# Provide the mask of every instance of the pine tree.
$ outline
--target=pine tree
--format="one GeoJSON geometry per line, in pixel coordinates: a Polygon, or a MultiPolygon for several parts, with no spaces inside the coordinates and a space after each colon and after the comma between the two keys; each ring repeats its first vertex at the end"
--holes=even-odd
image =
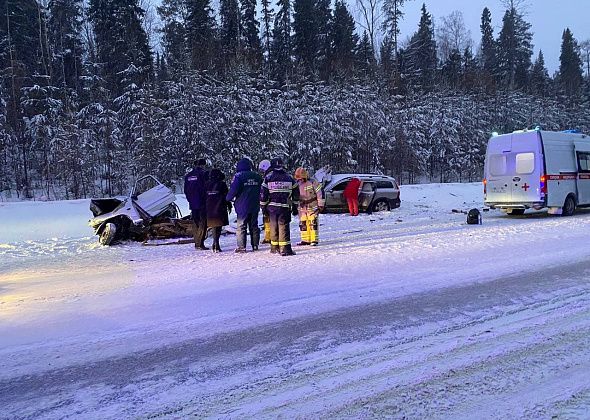
{"type": "Polygon", "coordinates": [[[435,74],[437,66],[436,43],[434,39],[434,32],[432,18],[427,11],[425,4],[423,4],[421,17],[418,30],[412,37],[409,45],[405,53],[405,69],[415,85],[425,90],[429,90],[433,88],[435,74]]]}
{"type": "Polygon", "coordinates": [[[536,95],[543,97],[547,95],[549,87],[550,79],[545,63],[543,52],[539,50],[539,54],[533,66],[531,73],[531,92],[536,95]]]}
{"type": "Polygon", "coordinates": [[[330,76],[330,61],[331,49],[332,49],[330,33],[333,20],[332,11],[330,7],[331,0],[315,0],[315,25],[317,33],[317,48],[314,59],[314,66],[322,80],[328,80],[330,76]]]}
{"type": "Polygon", "coordinates": [[[0,69],[3,76],[2,81],[8,100],[6,105],[8,122],[15,130],[20,120],[19,103],[20,89],[30,83],[30,74],[45,74],[40,65],[40,41],[37,21],[38,15],[37,3],[33,0],[0,0],[0,69]]]}
{"type": "Polygon", "coordinates": [[[480,68],[479,68],[477,59],[474,56],[472,50],[468,46],[463,53],[462,62],[462,69],[463,77],[462,86],[464,90],[471,91],[478,85],[479,81],[480,68]]]}
{"type": "Polygon", "coordinates": [[[271,5],[270,0],[261,0],[262,10],[262,27],[261,31],[262,35],[262,41],[263,55],[265,60],[267,64],[266,69],[267,73],[269,72],[268,63],[270,62],[272,39],[272,23],[274,16],[274,10],[271,5]]]}
{"type": "Polygon", "coordinates": [[[14,134],[15,140],[14,147],[17,154],[15,158],[15,175],[18,195],[22,193],[25,198],[30,198],[32,194],[31,158],[34,150],[34,140],[28,127],[23,122],[25,117],[33,117],[32,113],[25,114],[23,105],[28,89],[35,85],[46,86],[49,81],[49,55],[47,49],[45,15],[40,4],[33,0],[1,0],[0,5],[0,71],[3,76],[2,81],[7,100],[5,105],[7,122],[14,134]]]}
{"type": "Polygon", "coordinates": [[[49,39],[52,51],[53,69],[53,84],[64,89],[71,90],[79,94],[81,90],[81,79],[83,72],[82,58],[84,54],[84,50],[81,37],[82,21],[82,4],[81,0],[51,0],[48,5],[50,14],[48,25],[49,39]]]}
{"type": "Polygon", "coordinates": [[[291,16],[291,4],[290,0],[278,0],[277,4],[278,8],[273,29],[273,36],[271,50],[271,72],[274,77],[281,81],[285,81],[291,76],[292,70],[292,56],[293,52],[291,31],[292,33],[291,16]]]}
{"type": "Polygon", "coordinates": [[[318,48],[318,29],[316,25],[316,0],[294,0],[293,7],[293,49],[297,65],[300,67],[305,74],[313,74],[316,70],[315,65],[315,61],[318,48]]]}
{"type": "Polygon", "coordinates": [[[295,0],[294,4],[293,25],[293,49],[297,65],[304,75],[319,75],[323,78],[326,78],[328,73],[328,57],[330,49],[330,37],[329,37],[331,17],[330,4],[329,0],[295,0]]]}
{"type": "Polygon", "coordinates": [[[532,36],[530,23],[526,22],[521,13],[513,7],[506,11],[503,20],[503,24],[497,44],[498,74],[501,83],[506,87],[510,89],[523,89],[527,87],[532,54],[532,36]]]}
{"type": "Polygon", "coordinates": [[[402,8],[406,0],[384,0],[382,6],[384,17],[382,27],[385,37],[390,40],[387,44],[391,46],[391,56],[394,61],[397,60],[398,48],[398,37],[400,33],[400,23],[404,15],[402,8]]]}
{"type": "MultiPolygon", "coordinates": [[[[334,7],[334,15],[330,30],[331,50],[330,56],[331,68],[336,72],[348,77],[352,75],[354,69],[355,55],[355,51],[358,41],[358,37],[355,32],[355,21],[342,0],[337,0],[334,7]]],[[[372,53],[366,50],[367,46],[366,43],[363,48],[365,48],[364,54],[370,55],[372,53]]],[[[365,41],[370,43],[366,31],[364,32],[365,41]]]]}
{"type": "Polygon", "coordinates": [[[241,39],[241,21],[238,0],[220,0],[219,12],[220,22],[220,40],[222,51],[222,58],[225,63],[226,72],[230,68],[234,67],[240,60],[242,52],[241,39]]]}
{"type": "Polygon", "coordinates": [[[375,53],[372,47],[371,41],[367,31],[364,31],[356,50],[356,61],[357,63],[355,67],[357,68],[358,72],[366,78],[370,78],[374,77],[376,68],[376,62],[375,53]]]}
{"type": "Polygon", "coordinates": [[[443,66],[442,71],[443,78],[446,83],[449,87],[453,89],[457,89],[462,78],[462,56],[459,50],[455,49],[452,50],[443,66]]]}
{"type": "Polygon", "coordinates": [[[567,29],[563,32],[560,59],[559,81],[562,88],[567,96],[574,96],[579,95],[583,80],[582,65],[582,61],[580,55],[580,49],[577,42],[569,28],[565,28],[567,29]]]}
{"type": "Polygon", "coordinates": [[[211,7],[210,0],[191,0],[188,9],[187,27],[188,39],[188,44],[191,60],[191,68],[197,70],[212,70],[216,57],[216,25],[211,7]]]}
{"type": "Polygon", "coordinates": [[[241,0],[242,33],[244,55],[245,61],[250,68],[256,70],[260,69],[263,56],[261,42],[259,35],[259,30],[260,24],[256,18],[256,0],[241,0]]]}
{"type": "Polygon", "coordinates": [[[141,20],[145,12],[138,6],[138,0],[90,0],[89,15],[94,27],[96,41],[97,55],[103,67],[103,73],[109,89],[118,97],[127,86],[123,81],[122,72],[132,65],[140,71],[136,73],[134,82],[141,86],[152,79],[153,69],[152,53],[148,43],[147,35],[141,24],[141,20]]]}
{"type": "Polygon", "coordinates": [[[482,13],[480,29],[481,29],[481,55],[480,60],[482,69],[490,76],[495,74],[496,70],[497,57],[496,56],[496,44],[494,39],[491,12],[486,6],[482,13]]]}
{"type": "Polygon", "coordinates": [[[405,50],[399,49],[395,59],[394,54],[393,39],[387,35],[382,40],[379,51],[379,59],[380,57],[379,65],[381,73],[385,80],[393,80],[398,69],[405,69],[405,58],[406,54],[405,50]]]}
{"type": "Polygon", "coordinates": [[[186,0],[163,0],[157,11],[163,24],[161,30],[162,36],[163,54],[162,61],[168,64],[170,74],[176,79],[190,67],[190,53],[188,43],[188,35],[187,24],[189,13],[188,5],[186,0]]]}

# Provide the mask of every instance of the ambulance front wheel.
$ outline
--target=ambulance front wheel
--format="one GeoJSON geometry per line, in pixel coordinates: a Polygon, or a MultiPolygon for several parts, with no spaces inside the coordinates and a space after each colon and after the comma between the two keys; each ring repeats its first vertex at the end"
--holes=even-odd
{"type": "Polygon", "coordinates": [[[576,204],[574,196],[570,194],[566,197],[562,210],[562,216],[572,216],[576,208],[576,204]]]}

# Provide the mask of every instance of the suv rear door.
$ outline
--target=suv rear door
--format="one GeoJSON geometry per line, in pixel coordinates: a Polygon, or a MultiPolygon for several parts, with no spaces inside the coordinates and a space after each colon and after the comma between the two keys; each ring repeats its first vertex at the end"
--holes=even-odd
{"type": "Polygon", "coordinates": [[[372,204],[374,200],[376,193],[376,183],[372,180],[362,180],[362,184],[358,199],[359,203],[359,210],[364,212],[367,211],[372,204]]]}

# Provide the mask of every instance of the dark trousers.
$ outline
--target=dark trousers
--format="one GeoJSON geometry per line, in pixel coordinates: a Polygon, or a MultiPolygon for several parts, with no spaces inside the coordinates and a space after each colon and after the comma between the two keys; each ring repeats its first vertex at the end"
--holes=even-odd
{"type": "Polygon", "coordinates": [[[207,217],[205,209],[198,209],[196,210],[192,210],[191,213],[192,219],[195,225],[195,229],[193,230],[193,234],[195,243],[195,247],[200,247],[204,246],[204,242],[206,237],[207,229],[207,217]]]}
{"type": "Polygon", "coordinates": [[[220,250],[220,244],[219,242],[222,230],[222,227],[213,227],[212,229],[213,249],[216,250],[214,249],[220,250]]]}
{"type": "Polygon", "coordinates": [[[245,249],[247,240],[247,230],[251,231],[250,232],[251,244],[252,247],[258,247],[260,239],[260,230],[258,224],[258,214],[251,213],[246,215],[238,215],[237,222],[237,230],[236,234],[237,240],[237,247],[240,249],[245,249]]]}
{"type": "Polygon", "coordinates": [[[283,211],[271,212],[268,214],[270,215],[271,245],[283,247],[291,244],[290,239],[290,229],[291,213],[287,210],[283,211]]]}

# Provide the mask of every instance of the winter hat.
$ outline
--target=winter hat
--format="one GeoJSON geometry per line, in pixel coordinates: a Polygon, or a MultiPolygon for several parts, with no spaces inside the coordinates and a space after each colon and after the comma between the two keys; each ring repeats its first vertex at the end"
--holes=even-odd
{"type": "Polygon", "coordinates": [[[252,169],[252,165],[251,161],[247,158],[243,158],[237,163],[236,170],[238,172],[246,171],[250,171],[252,169]]]}
{"type": "Polygon", "coordinates": [[[294,176],[296,180],[303,180],[303,179],[307,180],[309,177],[309,175],[306,169],[302,167],[300,167],[296,169],[295,174],[294,176]]]}
{"type": "Polygon", "coordinates": [[[265,173],[269,170],[271,166],[271,162],[269,160],[265,159],[260,162],[258,166],[259,171],[265,173]]]}
{"type": "Polygon", "coordinates": [[[225,175],[223,173],[220,169],[215,168],[210,171],[210,180],[213,181],[222,181],[225,179],[225,175]]]}
{"type": "Polygon", "coordinates": [[[274,169],[282,169],[283,167],[283,162],[282,158],[276,157],[278,158],[273,158],[271,161],[271,167],[274,169]]]}

